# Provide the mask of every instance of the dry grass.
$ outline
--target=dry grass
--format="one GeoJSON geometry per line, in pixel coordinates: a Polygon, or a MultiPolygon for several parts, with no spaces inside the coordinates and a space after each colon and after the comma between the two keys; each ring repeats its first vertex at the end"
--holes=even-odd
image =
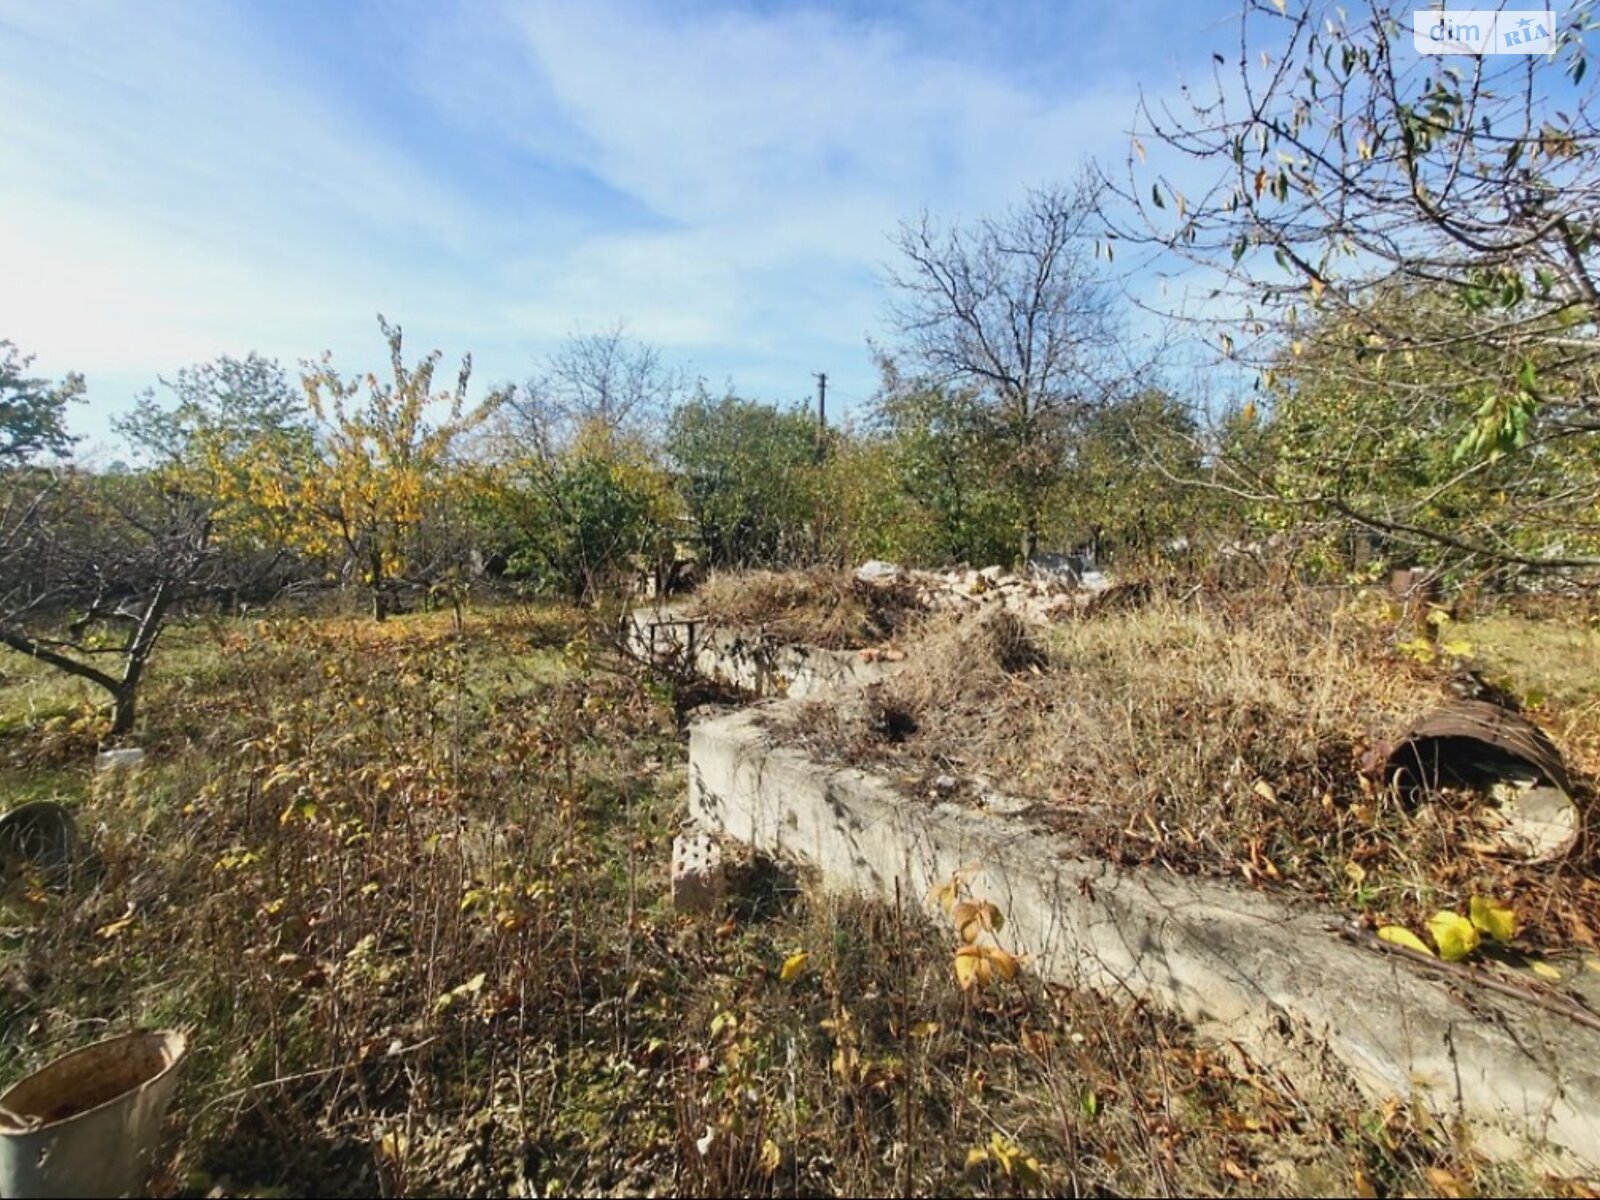
{"type": "Polygon", "coordinates": [[[1599,894],[1588,857],[1556,867],[1529,867],[1468,852],[1478,814],[1443,802],[1412,808],[1361,771],[1362,756],[1447,697],[1443,673],[1398,655],[1381,611],[1311,592],[1292,597],[1158,598],[1138,607],[1033,630],[996,615],[940,620],[910,646],[907,670],[882,686],[865,709],[828,714],[813,708],[793,724],[854,758],[906,771],[978,776],[1004,791],[1043,801],[1054,823],[1080,837],[1091,850],[1124,864],[1153,862],[1304,891],[1343,905],[1405,921],[1484,893],[1516,900],[1535,943],[1592,945],[1599,894]]]}
{"type": "Polygon", "coordinates": [[[695,596],[695,609],[731,625],[763,629],[784,641],[836,649],[857,649],[905,635],[921,618],[925,611],[913,585],[897,582],[863,583],[847,572],[818,569],[809,571],[757,572],[713,575],[695,596]]]}
{"type": "Polygon", "coordinates": [[[333,621],[263,621],[184,631],[152,687],[141,737],[152,757],[135,775],[91,780],[81,764],[79,717],[21,720],[2,736],[16,768],[0,775],[0,792],[50,790],[73,804],[100,857],[100,871],[66,891],[9,896],[0,929],[0,1069],[8,1080],[57,1053],[137,1023],[186,1027],[193,1047],[165,1138],[156,1194],[476,1195],[631,1194],[1318,1194],[1370,1185],[1380,1193],[1424,1194],[1441,1180],[1491,1193],[1549,1191],[1537,1168],[1491,1168],[1456,1134],[1391,1105],[1369,1106],[1336,1084],[1315,1097],[1199,1042],[1185,1029],[1134,1004],[1029,980],[963,993],[951,973],[954,934],[901,907],[817,899],[768,863],[743,864],[724,911],[703,922],[675,917],[667,900],[666,848],[682,814],[683,752],[667,695],[585,659],[584,639],[557,645],[566,616],[503,612],[446,628],[431,619],[395,622],[381,632],[333,621]],[[806,969],[785,981],[779,967],[799,953],[806,969]]]}

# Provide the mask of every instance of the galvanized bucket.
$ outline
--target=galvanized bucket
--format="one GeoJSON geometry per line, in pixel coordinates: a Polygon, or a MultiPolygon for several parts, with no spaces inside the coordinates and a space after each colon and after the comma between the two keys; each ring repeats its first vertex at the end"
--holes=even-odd
{"type": "Polygon", "coordinates": [[[0,1094],[0,1195],[8,1199],[27,1197],[122,1197],[142,1192],[187,1043],[183,1033],[150,1030],[125,1035],[82,1048],[57,1059],[0,1094]]]}

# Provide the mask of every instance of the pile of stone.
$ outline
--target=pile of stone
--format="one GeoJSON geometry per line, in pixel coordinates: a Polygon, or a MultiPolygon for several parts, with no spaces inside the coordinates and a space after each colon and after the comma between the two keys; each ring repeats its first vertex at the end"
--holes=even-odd
{"type": "Polygon", "coordinates": [[[874,560],[863,564],[855,573],[857,580],[870,584],[910,583],[929,611],[1006,609],[1025,621],[1050,622],[1084,611],[1096,597],[1111,587],[1110,578],[1071,559],[1052,557],[1033,561],[1026,576],[1010,572],[999,566],[941,572],[907,569],[895,564],[874,560]]]}

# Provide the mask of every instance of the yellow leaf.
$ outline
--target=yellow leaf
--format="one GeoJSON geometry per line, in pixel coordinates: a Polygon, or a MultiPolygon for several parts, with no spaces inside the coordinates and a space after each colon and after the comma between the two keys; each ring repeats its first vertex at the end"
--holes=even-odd
{"type": "Polygon", "coordinates": [[[965,1161],[965,1169],[971,1170],[988,1162],[989,1158],[989,1153],[985,1148],[977,1147],[968,1150],[965,1161]]]}
{"type": "Polygon", "coordinates": [[[122,917],[97,929],[95,935],[103,939],[109,940],[115,938],[132,924],[136,906],[130,902],[127,907],[126,911],[122,917]]]}
{"type": "Polygon", "coordinates": [[[782,1151],[775,1141],[769,1138],[763,1142],[760,1158],[760,1168],[763,1174],[770,1177],[778,1170],[782,1162],[782,1151]]]}
{"type": "Polygon", "coordinates": [[[1273,0],[1274,4],[1281,13],[1286,13],[1286,0],[1273,0]]]}
{"type": "Polygon", "coordinates": [[[985,931],[997,931],[1003,926],[1003,916],[995,905],[989,902],[962,901],[953,906],[951,917],[963,942],[972,943],[985,931]]]}
{"type": "Polygon", "coordinates": [[[1450,962],[1459,961],[1469,956],[1479,946],[1480,938],[1478,929],[1468,920],[1453,912],[1442,910],[1429,919],[1428,927],[1442,959],[1450,962]]]}
{"type": "Polygon", "coordinates": [[[957,981],[962,990],[969,990],[979,984],[987,982],[989,975],[989,968],[980,948],[968,945],[960,947],[955,953],[954,968],[957,981]]]}
{"type": "Polygon", "coordinates": [[[937,901],[947,914],[951,913],[958,899],[960,886],[957,879],[953,878],[932,890],[931,898],[937,901]]]}
{"type": "Polygon", "coordinates": [[[785,983],[790,983],[805,971],[809,957],[806,952],[798,952],[788,957],[784,962],[780,971],[780,980],[785,983]]]}
{"type": "Polygon", "coordinates": [[[398,1162],[405,1157],[409,1143],[407,1136],[403,1132],[391,1131],[384,1134],[380,1140],[380,1152],[384,1158],[392,1162],[398,1162]]]}
{"type": "Polygon", "coordinates": [[[1543,961],[1537,960],[1529,960],[1528,966],[1536,975],[1553,982],[1559,982],[1563,979],[1560,970],[1543,961]]]}
{"type": "Polygon", "coordinates": [[[1417,936],[1405,928],[1397,926],[1385,926],[1377,930],[1377,935],[1381,940],[1426,954],[1432,957],[1433,953],[1417,936]]]}
{"type": "Polygon", "coordinates": [[[1505,943],[1515,938],[1517,925],[1514,911],[1508,906],[1492,898],[1475,896],[1470,899],[1470,919],[1473,926],[1496,942],[1505,943]]]}
{"type": "Polygon", "coordinates": [[[1013,979],[1020,964],[1016,957],[995,947],[984,947],[983,951],[995,974],[1004,980],[1009,981],[1013,979]]]}
{"type": "Polygon", "coordinates": [[[939,1031],[940,1026],[937,1022],[924,1021],[912,1026],[910,1030],[910,1036],[915,1039],[925,1039],[931,1037],[939,1031]]]}
{"type": "Polygon", "coordinates": [[[1367,877],[1367,872],[1360,864],[1353,861],[1347,861],[1344,866],[1344,873],[1353,885],[1359,887],[1364,883],[1367,877]]]}
{"type": "Polygon", "coordinates": [[[1252,789],[1256,795],[1269,802],[1275,802],[1277,798],[1276,792],[1270,783],[1265,780],[1258,780],[1252,789]]]}

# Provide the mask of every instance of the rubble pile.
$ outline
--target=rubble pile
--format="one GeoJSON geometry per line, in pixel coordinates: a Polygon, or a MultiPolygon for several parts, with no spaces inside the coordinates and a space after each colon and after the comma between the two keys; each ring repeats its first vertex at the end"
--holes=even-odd
{"type": "Polygon", "coordinates": [[[855,571],[856,580],[872,585],[911,584],[923,606],[930,612],[1006,610],[1027,621],[1050,622],[1082,612],[1113,584],[1102,572],[1081,568],[1064,560],[1036,561],[1024,576],[995,565],[978,570],[964,569],[941,572],[909,569],[873,559],[855,571]]]}

